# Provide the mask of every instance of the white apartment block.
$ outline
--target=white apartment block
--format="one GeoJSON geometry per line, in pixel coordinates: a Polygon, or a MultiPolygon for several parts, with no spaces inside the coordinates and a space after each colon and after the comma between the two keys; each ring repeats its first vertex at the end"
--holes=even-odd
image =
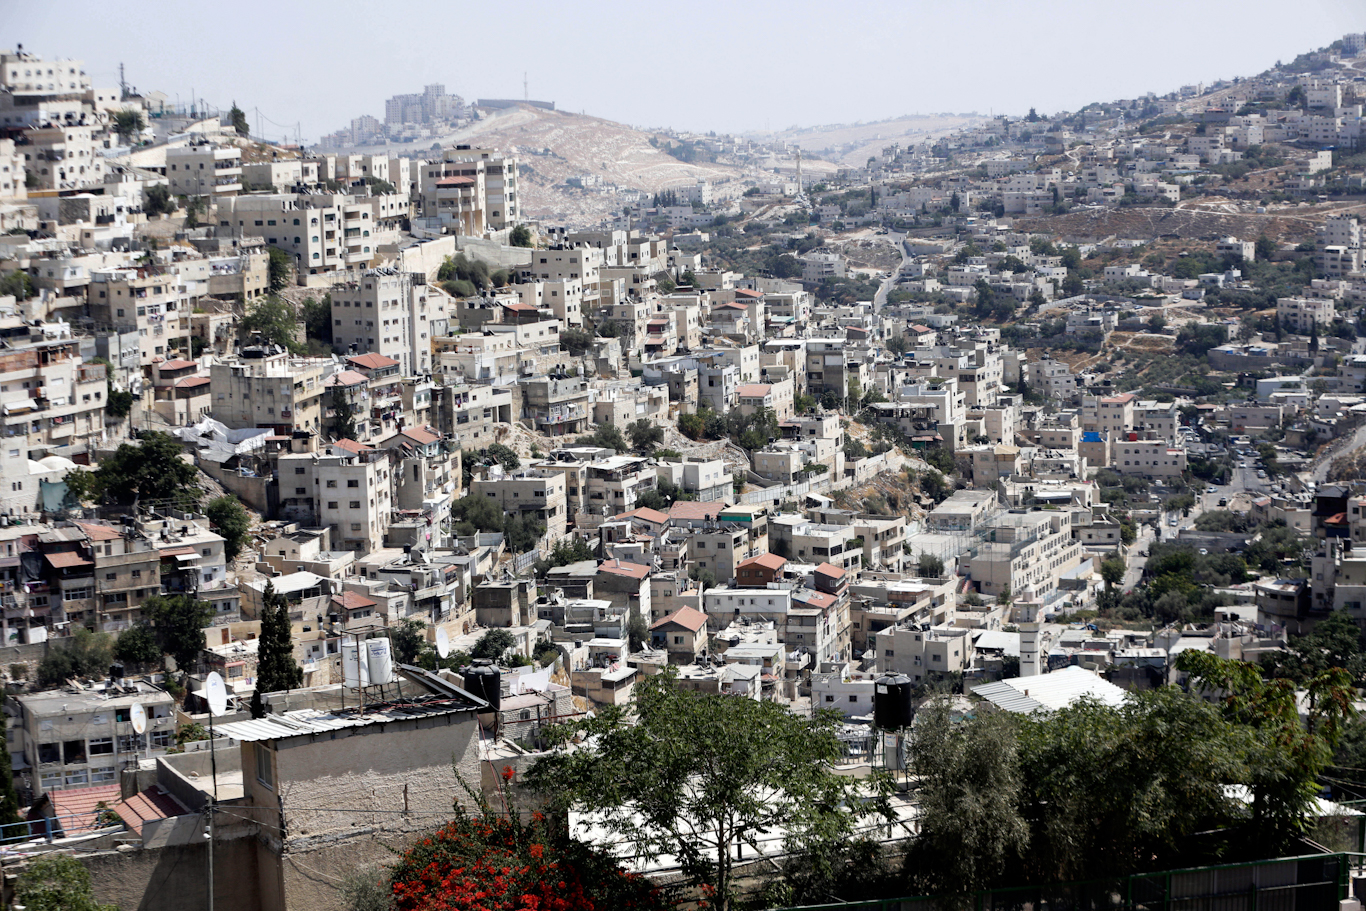
{"type": "Polygon", "coordinates": [[[519,515],[526,519],[533,519],[545,525],[545,540],[552,544],[564,536],[567,528],[566,475],[559,472],[530,469],[496,479],[476,479],[471,482],[470,496],[485,497],[496,501],[502,511],[510,515],[519,515]]]}
{"type": "Polygon", "coordinates": [[[357,444],[334,443],[327,446],[323,452],[282,455],[278,463],[280,506],[281,515],[291,520],[331,528],[332,540],[338,549],[369,553],[381,546],[392,519],[393,509],[391,493],[394,482],[390,460],[396,452],[357,444]]]}
{"type": "Polygon", "coordinates": [[[445,334],[447,317],[445,295],[426,284],[425,276],[382,268],[364,272],[359,278],[335,285],[331,293],[331,311],[333,322],[333,343],[355,354],[376,353],[400,362],[400,375],[408,376],[425,373],[431,370],[431,337],[445,334]]]}
{"type": "Polygon", "coordinates": [[[1330,300],[1299,298],[1278,298],[1277,303],[1277,319],[1298,334],[1309,334],[1313,325],[1323,326],[1332,322],[1335,311],[1334,301],[1330,300]]]}
{"type": "Polygon", "coordinates": [[[140,362],[142,367],[149,367],[155,358],[165,357],[188,332],[186,321],[193,305],[179,275],[141,268],[119,268],[92,272],[87,292],[90,313],[96,324],[122,332],[136,333],[138,337],[140,362]]]}
{"type": "Polygon", "coordinates": [[[262,358],[244,358],[213,364],[210,369],[210,388],[213,418],[232,428],[271,427],[279,434],[288,434],[295,430],[308,430],[316,433],[321,430],[321,409],[325,378],[335,368],[331,359],[293,358],[283,353],[262,358]]]}
{"type": "Polygon", "coordinates": [[[1179,478],[1187,466],[1187,455],[1184,449],[1173,446],[1165,440],[1122,440],[1112,443],[1112,460],[1114,469],[1122,474],[1133,474],[1157,478],[1179,478]]]}
{"type": "Polygon", "coordinates": [[[172,196],[213,196],[234,195],[242,191],[242,150],[235,146],[218,146],[207,142],[166,150],[166,175],[172,196]]]}
{"type": "Polygon", "coordinates": [[[960,570],[975,583],[984,598],[995,598],[1005,591],[1018,595],[1029,588],[1038,599],[1047,599],[1057,588],[1060,577],[1080,564],[1082,548],[1073,538],[1070,511],[1037,511],[1025,512],[1012,510],[995,518],[987,527],[987,540],[960,556],[960,570]]]}
{"type": "MultiPolygon", "coordinates": [[[[0,351],[0,412],[7,453],[14,448],[16,457],[26,456],[26,449],[48,449],[102,439],[105,431],[106,368],[103,364],[85,363],[79,353],[79,343],[72,340],[60,340],[0,351]]],[[[36,479],[27,493],[37,495],[36,479]]],[[[10,485],[26,483],[7,476],[10,485]]],[[[26,496],[28,502],[34,502],[34,496],[26,496]]]]}

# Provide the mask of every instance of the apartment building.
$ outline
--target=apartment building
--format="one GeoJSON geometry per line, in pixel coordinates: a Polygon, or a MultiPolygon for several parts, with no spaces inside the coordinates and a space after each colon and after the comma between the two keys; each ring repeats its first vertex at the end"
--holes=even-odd
{"type": "Polygon", "coordinates": [[[335,546],[365,554],[380,547],[392,520],[393,506],[392,450],[375,448],[349,440],[327,445],[321,453],[293,453],[279,456],[278,464],[280,517],[314,527],[329,526],[335,546]]]}
{"type": "Polygon", "coordinates": [[[794,394],[792,381],[788,378],[777,382],[758,384],[754,383],[742,384],[736,389],[737,409],[746,416],[751,415],[762,409],[766,409],[774,413],[780,422],[790,420],[794,415],[794,394]]]}
{"type": "Polygon", "coordinates": [[[84,362],[80,354],[80,341],[67,339],[44,342],[0,351],[0,420],[6,442],[22,440],[25,449],[38,450],[85,444],[105,437],[105,395],[107,390],[106,365],[84,362]]]}
{"type": "Polygon", "coordinates": [[[1018,594],[1028,588],[1040,599],[1047,600],[1057,589],[1061,577],[1081,564],[1082,546],[1073,539],[1071,513],[1064,510],[1013,510],[996,516],[985,528],[985,540],[960,557],[960,570],[970,578],[984,597],[995,598],[1006,592],[1018,594]]]}
{"type": "Polygon", "coordinates": [[[875,635],[875,649],[878,670],[883,673],[903,674],[917,684],[935,681],[954,673],[961,673],[971,667],[974,655],[973,630],[967,628],[937,627],[922,629],[920,624],[898,624],[878,631],[875,635]]]}
{"type": "Polygon", "coordinates": [[[565,474],[532,468],[517,471],[509,476],[472,480],[469,496],[485,497],[496,501],[503,512],[544,523],[546,529],[545,540],[552,544],[564,537],[567,530],[568,511],[566,497],[567,484],[565,474]]]}
{"type": "Polygon", "coordinates": [[[301,285],[325,282],[335,272],[365,268],[375,264],[381,247],[396,244],[399,238],[396,211],[406,212],[406,200],[401,196],[376,196],[332,194],[297,194],[253,195],[218,200],[219,227],[236,228],[242,235],[263,238],[268,245],[284,250],[293,257],[301,285]],[[319,276],[310,283],[309,276],[319,276]]]}
{"type": "Polygon", "coordinates": [[[1122,439],[1111,443],[1111,458],[1114,469],[1122,474],[1133,474],[1156,478],[1176,478],[1182,475],[1187,465],[1187,454],[1183,448],[1176,447],[1164,440],[1140,440],[1122,439]]]}
{"type": "Polygon", "coordinates": [[[182,279],[173,272],[142,268],[117,268],[92,271],[87,291],[90,313],[97,325],[122,333],[137,333],[140,365],[146,369],[158,358],[165,358],[179,341],[188,335],[187,319],[193,306],[193,301],[182,279]]]}
{"type": "Polygon", "coordinates": [[[1332,322],[1335,312],[1334,302],[1330,300],[1299,298],[1290,297],[1277,299],[1277,319],[1297,334],[1306,335],[1311,333],[1312,327],[1317,325],[1322,332],[1322,327],[1332,322]]]}
{"type": "Polygon", "coordinates": [[[172,196],[204,196],[213,197],[235,195],[242,191],[242,150],[235,145],[221,146],[205,141],[166,150],[166,175],[172,196]]]}
{"type": "Polygon", "coordinates": [[[335,285],[331,293],[331,310],[333,322],[333,343],[356,353],[376,353],[399,362],[401,375],[427,374],[431,368],[431,338],[446,335],[448,318],[444,294],[427,285],[425,275],[382,268],[363,272],[359,278],[335,285]]]}
{"type": "Polygon", "coordinates": [[[326,376],[334,368],[331,359],[295,358],[283,352],[259,357],[242,356],[230,361],[213,364],[210,368],[210,384],[213,418],[232,428],[270,427],[282,435],[297,430],[321,431],[322,403],[326,376]]]}
{"type": "Polygon", "coordinates": [[[39,190],[71,191],[89,187],[102,187],[106,171],[103,154],[103,126],[77,121],[53,122],[29,127],[23,134],[28,141],[22,148],[25,175],[32,176],[39,190]]]}
{"type": "Polygon", "coordinates": [[[25,777],[33,800],[53,790],[118,784],[121,771],[136,768],[139,760],[163,755],[175,745],[175,699],[163,689],[142,680],[126,680],[115,683],[105,682],[88,691],[55,690],[13,697],[17,710],[16,726],[20,734],[15,752],[23,757],[30,772],[25,777]],[[147,714],[147,729],[141,736],[133,728],[130,712],[133,705],[141,705],[147,714]]]}

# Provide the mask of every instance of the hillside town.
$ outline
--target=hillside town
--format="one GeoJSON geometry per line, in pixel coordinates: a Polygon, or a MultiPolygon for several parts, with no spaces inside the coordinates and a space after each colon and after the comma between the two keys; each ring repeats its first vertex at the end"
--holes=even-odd
{"type": "MultiPolygon", "coordinates": [[[[852,783],[919,770],[901,733],[942,703],[955,719],[1089,710],[1176,688],[1236,691],[1210,668],[1232,661],[1286,685],[1295,722],[1324,709],[1320,671],[1366,681],[1366,379],[1366,33],[1255,75],[1043,115],[989,117],[848,163],[849,147],[817,149],[778,139],[662,131],[649,140],[660,156],[727,167],[725,175],[648,189],[577,173],[555,185],[612,212],[596,223],[526,214],[547,150],[438,141],[506,111],[553,112],[554,102],[462,98],[433,83],[313,145],[262,139],[247,116],[91,81],[82,62],[20,47],[0,54],[0,646],[11,782],[0,782],[2,859],[76,856],[101,901],[144,907],[346,908],[335,884],[434,830],[473,795],[518,819],[575,723],[583,746],[612,718],[647,719],[665,690],[731,698],[749,711],[828,721],[838,755],[823,758],[852,783]]],[[[1344,819],[1357,852],[1366,774],[1330,748],[1309,785],[1312,823],[1344,819]]],[[[879,845],[933,835],[935,805],[908,785],[888,795],[887,819],[857,830],[879,845]]],[[[789,856],[783,821],[735,840],[736,863],[789,856]]],[[[640,858],[634,873],[695,886],[689,858],[663,848],[640,858]]],[[[603,840],[622,825],[583,812],[573,824],[603,840]]],[[[818,891],[760,897],[752,907],[794,907],[818,891]]],[[[1094,878],[1063,863],[1052,880],[1094,878]]]]}

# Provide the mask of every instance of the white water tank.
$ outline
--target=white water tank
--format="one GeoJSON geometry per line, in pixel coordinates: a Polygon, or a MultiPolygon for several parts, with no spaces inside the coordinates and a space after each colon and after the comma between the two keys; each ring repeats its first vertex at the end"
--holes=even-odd
{"type": "Polygon", "coordinates": [[[370,685],[377,685],[393,683],[393,665],[390,640],[386,638],[373,638],[362,643],[366,650],[370,685]]]}
{"type": "Polygon", "coordinates": [[[341,647],[344,679],[344,686],[355,689],[371,685],[368,656],[365,647],[365,643],[349,642],[343,642],[341,647]]]}

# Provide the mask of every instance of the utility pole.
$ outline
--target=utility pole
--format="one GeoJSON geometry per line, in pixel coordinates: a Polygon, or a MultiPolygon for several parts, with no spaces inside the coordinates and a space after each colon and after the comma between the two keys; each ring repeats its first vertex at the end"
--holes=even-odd
{"type": "Polygon", "coordinates": [[[119,66],[120,76],[121,102],[128,99],[128,90],[124,70],[124,64],[121,62],[119,66]]]}

